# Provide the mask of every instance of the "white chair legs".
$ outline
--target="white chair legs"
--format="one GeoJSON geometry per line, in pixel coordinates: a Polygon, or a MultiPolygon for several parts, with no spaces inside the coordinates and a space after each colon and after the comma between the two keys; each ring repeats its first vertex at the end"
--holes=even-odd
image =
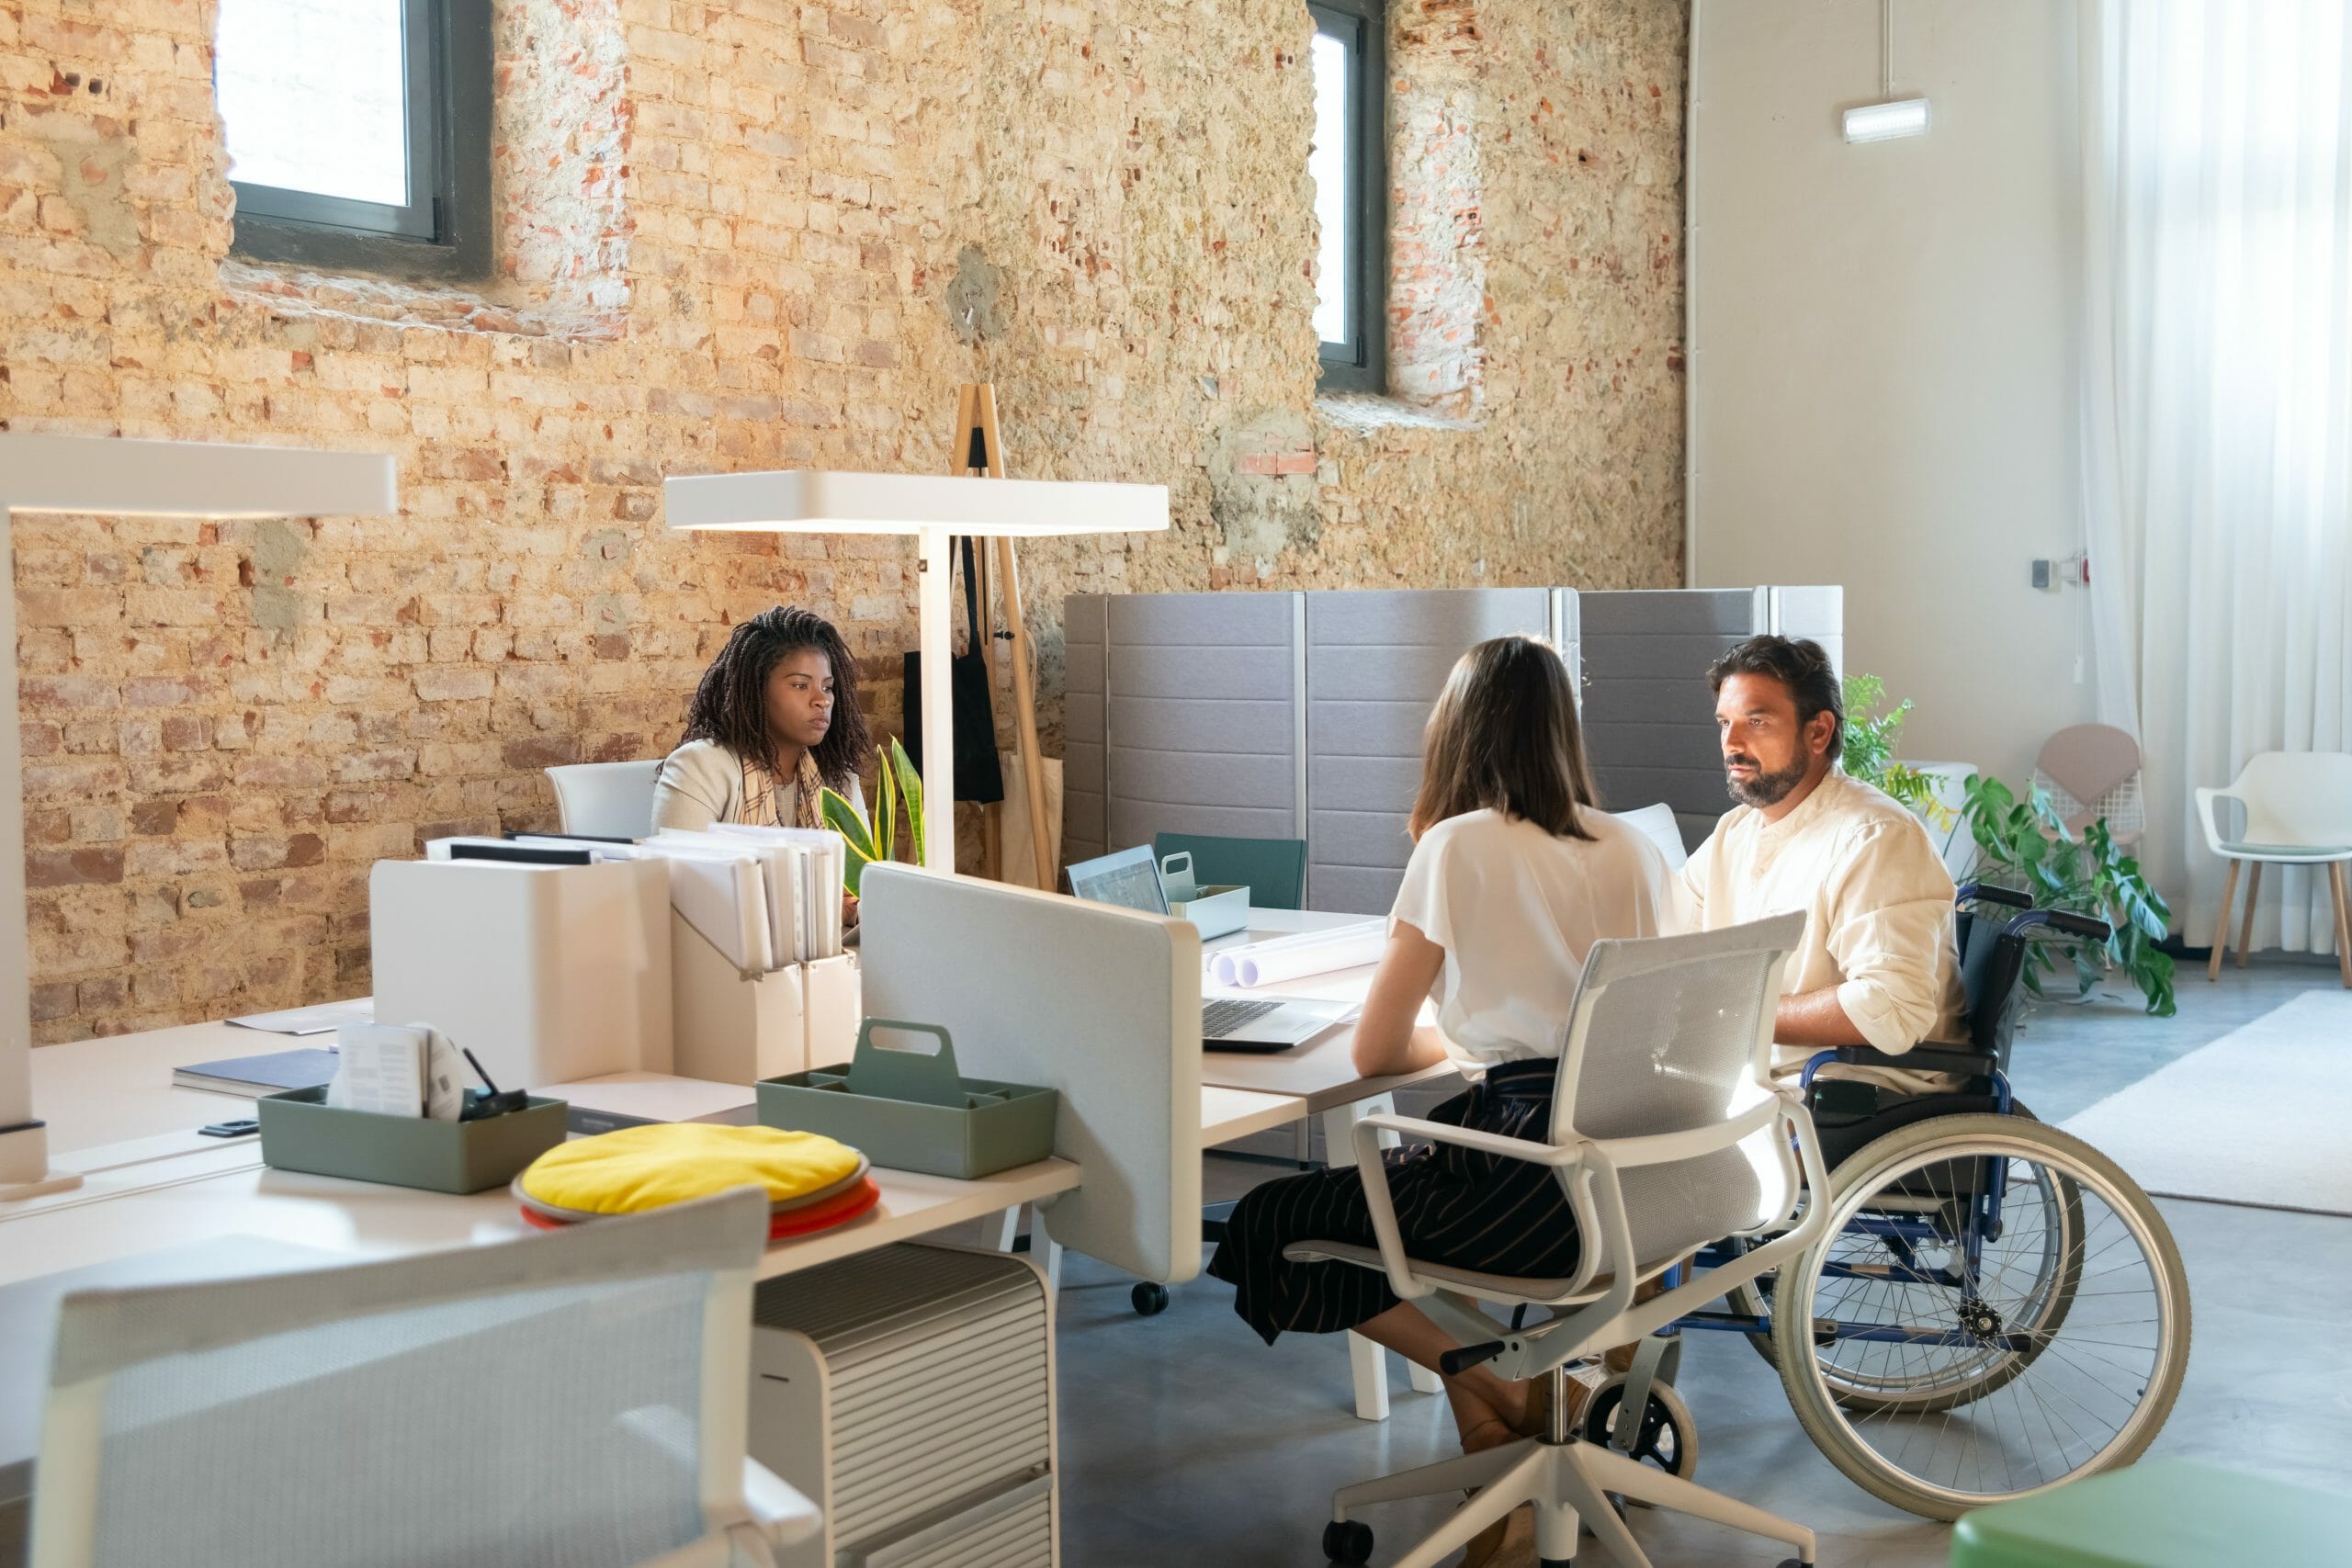
{"type": "MultiPolygon", "coordinates": [[[[1030,1208],[1033,1256],[1037,1256],[1046,1272],[1048,1293],[1058,1296],[1063,1248],[1058,1243],[1052,1241],[1046,1228],[1043,1213],[1032,1204],[1030,1208]]],[[[995,1250],[1008,1254],[1015,1249],[1023,1205],[1015,1204],[1002,1211],[1000,1217],[995,1250]]]]}

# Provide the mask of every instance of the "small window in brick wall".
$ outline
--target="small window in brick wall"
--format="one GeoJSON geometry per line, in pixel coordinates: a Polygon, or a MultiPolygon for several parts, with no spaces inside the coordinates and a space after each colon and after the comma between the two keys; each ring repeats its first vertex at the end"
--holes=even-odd
{"type": "Polygon", "coordinates": [[[1385,0],[1313,0],[1308,7],[1315,28],[1310,54],[1315,98],[1315,129],[1308,161],[1319,231],[1315,321],[1320,342],[1320,386],[1328,391],[1385,391],[1385,299],[1387,270],[1387,101],[1385,0]]]}
{"type": "Polygon", "coordinates": [[[491,45],[489,0],[220,0],[213,77],[237,205],[233,249],[253,259],[423,279],[469,280],[487,275],[491,243],[491,45]]]}

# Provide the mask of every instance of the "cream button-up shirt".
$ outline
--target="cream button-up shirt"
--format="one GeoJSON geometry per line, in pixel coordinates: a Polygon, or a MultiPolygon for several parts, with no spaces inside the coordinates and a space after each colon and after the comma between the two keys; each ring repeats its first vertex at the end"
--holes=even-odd
{"type": "MultiPolygon", "coordinates": [[[[1785,973],[1789,995],[1835,987],[1843,1010],[1875,1049],[1896,1055],[1921,1042],[1962,1039],[1962,997],[1954,950],[1954,886],[1918,818],[1879,789],[1834,771],[1777,824],[1745,805],[1731,810],[1688,863],[1679,882],[1676,917],[1682,930],[1714,930],[1797,909],[1806,914],[1807,927],[1785,973]]],[[[1864,1079],[1909,1092],[1933,1091],[1953,1082],[1946,1074],[1832,1066],[1826,1076],[1864,1079]]],[[[1776,1072],[1792,1077],[1819,1047],[1776,1045],[1776,1072]]]]}

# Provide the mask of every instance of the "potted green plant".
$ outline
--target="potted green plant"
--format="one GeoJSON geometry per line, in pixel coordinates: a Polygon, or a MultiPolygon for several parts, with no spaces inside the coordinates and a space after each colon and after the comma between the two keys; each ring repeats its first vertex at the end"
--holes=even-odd
{"type": "Polygon", "coordinates": [[[1849,674],[1842,679],[1845,711],[1841,761],[1846,774],[1874,785],[1941,829],[1951,829],[1955,817],[1950,808],[1935,798],[1935,779],[1920,769],[1894,760],[1894,747],[1905,720],[1914,705],[1907,697],[1883,713],[1886,701],[1883,680],[1870,674],[1849,674]]]}
{"type": "Polygon", "coordinates": [[[2169,908],[2143,876],[2136,861],[2115,844],[2104,818],[2092,822],[2078,838],[2070,830],[2046,791],[2037,786],[2023,802],[1998,778],[1980,777],[1968,780],[1965,811],[1978,852],[1974,878],[2017,888],[2030,895],[2036,907],[2089,914],[2108,922],[2113,934],[2104,942],[2057,937],[2035,942],[2028,949],[2024,979],[2032,995],[2045,995],[2041,979],[2057,953],[2073,959],[2076,995],[2086,994],[2109,967],[2124,972],[2143,992],[2149,1014],[2166,1018],[2176,1013],[2173,959],[2155,946],[2168,933],[2169,908]]]}
{"type": "Polygon", "coordinates": [[[871,821],[844,795],[828,787],[820,792],[821,814],[827,825],[842,834],[847,848],[844,880],[850,894],[862,896],[862,874],[869,863],[899,859],[899,829],[903,820],[910,859],[920,864],[924,856],[925,830],[922,788],[920,773],[899,739],[891,738],[877,777],[871,821]]]}

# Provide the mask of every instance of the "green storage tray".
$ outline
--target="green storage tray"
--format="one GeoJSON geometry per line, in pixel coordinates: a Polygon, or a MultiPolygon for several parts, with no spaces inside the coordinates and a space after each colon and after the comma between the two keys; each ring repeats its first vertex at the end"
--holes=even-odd
{"type": "Polygon", "coordinates": [[[759,1081],[755,1087],[759,1122],[769,1127],[821,1134],[860,1151],[876,1167],[969,1179],[1046,1158],[1052,1155],[1059,1094],[1055,1089],[959,1077],[948,1032],[935,1025],[868,1018],[862,1025],[849,1070],[815,1069],[759,1081]],[[937,1042],[935,1053],[884,1047],[871,1038],[877,1029],[928,1035],[937,1042]]]}
{"type": "Polygon", "coordinates": [[[1250,910],[1250,888],[1246,885],[1195,886],[1190,852],[1175,852],[1162,862],[1162,876],[1170,916],[1194,924],[1202,940],[1205,941],[1244,930],[1248,925],[1250,910]]]}
{"type": "Polygon", "coordinates": [[[525,1109],[473,1122],[447,1122],[325,1106],[323,1087],[265,1096],[255,1104],[264,1161],[273,1168],[460,1194],[504,1186],[541,1154],[565,1141],[568,1108],[563,1100],[530,1096],[525,1109]]]}

